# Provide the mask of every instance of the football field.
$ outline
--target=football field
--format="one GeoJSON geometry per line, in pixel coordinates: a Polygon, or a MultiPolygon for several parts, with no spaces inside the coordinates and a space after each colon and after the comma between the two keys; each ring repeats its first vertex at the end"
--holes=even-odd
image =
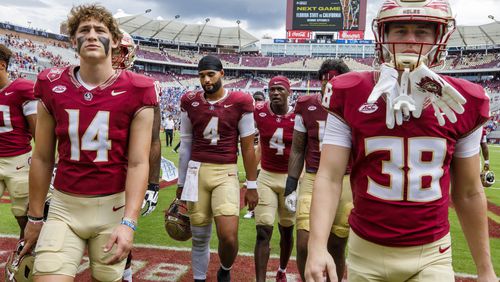
{"type": "MultiPolygon", "coordinates": [[[[164,212],[174,197],[176,186],[172,185],[161,189],[157,208],[150,216],[140,218],[139,225],[135,238],[134,274],[134,281],[192,281],[189,265],[189,250],[191,243],[174,241],[166,234],[163,223],[164,212]]],[[[234,281],[254,281],[254,270],[252,254],[255,242],[255,223],[253,219],[242,219],[247,209],[242,207],[240,222],[239,237],[240,255],[234,267],[234,281]]],[[[475,268],[455,213],[450,207],[450,217],[452,242],[453,264],[458,277],[465,278],[464,282],[474,277],[475,268]]],[[[490,232],[491,253],[496,273],[500,276],[500,179],[494,186],[485,190],[488,200],[488,212],[490,232]]],[[[9,251],[15,243],[15,238],[18,234],[18,226],[10,211],[8,197],[4,196],[0,204],[0,277],[3,277],[3,267],[9,251]]],[[[500,178],[500,146],[490,146],[490,160],[492,169],[500,178]]],[[[162,132],[162,155],[177,164],[179,155],[171,151],[173,147],[165,147],[165,137],[162,132]]],[[[271,252],[275,257],[279,252],[279,235],[276,227],[271,244],[271,252]]],[[[289,281],[299,280],[296,270],[295,260],[289,263],[289,281]]],[[[275,259],[270,261],[268,268],[269,275],[268,279],[272,279],[279,262],[275,259]]],[[[82,273],[79,277],[78,281],[89,281],[84,259],[82,266],[82,273]]],[[[218,266],[214,261],[210,267],[209,281],[215,278],[215,272],[218,266]]],[[[217,241],[214,227],[210,246],[214,252],[217,248],[217,241]]],[[[240,171],[240,180],[244,180],[244,172],[240,157],[239,163],[240,171]]],[[[174,140],[174,147],[177,143],[178,134],[174,140]]],[[[217,260],[216,255],[212,254],[215,261],[217,260]]]]}

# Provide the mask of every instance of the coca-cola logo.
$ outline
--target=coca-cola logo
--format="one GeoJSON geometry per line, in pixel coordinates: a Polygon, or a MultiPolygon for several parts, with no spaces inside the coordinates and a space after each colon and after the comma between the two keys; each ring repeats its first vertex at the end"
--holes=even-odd
{"type": "Polygon", "coordinates": [[[363,32],[361,31],[341,31],[339,35],[339,36],[341,39],[352,40],[359,40],[363,39],[363,32]]]}
{"type": "Polygon", "coordinates": [[[290,30],[292,31],[288,31],[288,38],[297,39],[306,39],[310,38],[310,31],[304,30],[290,30]]]}

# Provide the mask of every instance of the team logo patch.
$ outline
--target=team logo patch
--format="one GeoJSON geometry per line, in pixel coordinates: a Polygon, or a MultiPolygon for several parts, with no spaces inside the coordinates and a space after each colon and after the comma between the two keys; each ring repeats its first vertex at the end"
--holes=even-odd
{"type": "Polygon", "coordinates": [[[378,110],[378,106],[375,104],[368,103],[364,103],[358,110],[362,113],[369,114],[376,112],[378,110]]]}
{"type": "Polygon", "coordinates": [[[62,85],[58,85],[56,86],[51,90],[55,93],[62,93],[66,91],[67,90],[66,86],[62,85]]]}
{"type": "Polygon", "coordinates": [[[276,120],[279,124],[281,122],[281,118],[277,117],[279,118],[276,118],[276,120]]]}
{"type": "Polygon", "coordinates": [[[259,110],[263,108],[265,104],[262,102],[260,102],[256,104],[255,108],[259,110]]]}
{"type": "Polygon", "coordinates": [[[52,68],[48,74],[47,73],[47,78],[48,78],[50,82],[52,82],[59,79],[61,76],[64,70],[65,69],[57,68],[52,68]]]}
{"type": "Polygon", "coordinates": [[[262,112],[258,114],[260,115],[258,116],[262,117],[266,117],[268,115],[266,113],[262,112]]]}
{"type": "Polygon", "coordinates": [[[84,94],[84,100],[89,101],[91,101],[93,98],[93,94],[89,92],[88,92],[84,94]]]}
{"type": "Polygon", "coordinates": [[[417,83],[417,85],[421,91],[426,92],[433,94],[438,97],[442,97],[442,86],[439,82],[432,78],[428,77],[423,77],[420,82],[417,83]]]}
{"type": "Polygon", "coordinates": [[[187,97],[191,100],[195,98],[196,97],[196,93],[194,92],[189,92],[187,95],[187,97]]]}
{"type": "Polygon", "coordinates": [[[199,106],[199,102],[194,102],[191,104],[194,108],[195,107],[199,106]]]}
{"type": "Polygon", "coordinates": [[[309,106],[308,109],[310,111],[314,111],[318,108],[315,106],[309,106]]]}

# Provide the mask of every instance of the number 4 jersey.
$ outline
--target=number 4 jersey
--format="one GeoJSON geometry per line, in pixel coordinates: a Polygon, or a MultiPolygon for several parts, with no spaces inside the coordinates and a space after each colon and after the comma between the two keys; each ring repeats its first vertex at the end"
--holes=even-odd
{"type": "MultiPolygon", "coordinates": [[[[420,118],[411,117],[400,126],[395,126],[393,130],[386,127],[386,102],[381,98],[374,104],[365,103],[375,84],[373,72],[353,73],[333,78],[323,99],[323,106],[350,127],[352,140],[351,155],[353,161],[351,180],[354,202],[354,207],[349,220],[351,227],[356,234],[371,242],[391,246],[405,246],[420,245],[436,241],[449,232],[448,214],[450,181],[450,163],[454,155],[457,142],[478,129],[489,118],[489,100],[481,86],[463,80],[441,76],[463,95],[467,101],[464,113],[457,116],[458,120],[455,124],[448,121],[443,127],[438,124],[432,105],[426,103],[420,118]]],[[[473,147],[467,154],[471,156],[476,152],[473,147]]]]}
{"type": "Polygon", "coordinates": [[[258,103],[256,106],[256,110],[254,116],[260,136],[261,158],[261,167],[266,171],[278,173],[288,173],[288,162],[292,143],[294,126],[295,113],[291,112],[284,115],[278,115],[274,114],[270,107],[270,101],[258,103]]]}
{"type": "Polygon", "coordinates": [[[35,87],[35,96],[39,98],[48,112],[52,115],[55,121],[55,133],[57,138],[59,158],[57,174],[54,181],[54,187],[59,190],[76,194],[91,195],[99,195],[116,193],[124,190],[128,161],[127,157],[131,122],[139,111],[147,107],[153,107],[158,104],[158,92],[152,79],[127,71],[118,71],[104,83],[90,91],[80,84],[75,75],[76,66],[70,67],[48,69],[39,74],[35,87]]]}

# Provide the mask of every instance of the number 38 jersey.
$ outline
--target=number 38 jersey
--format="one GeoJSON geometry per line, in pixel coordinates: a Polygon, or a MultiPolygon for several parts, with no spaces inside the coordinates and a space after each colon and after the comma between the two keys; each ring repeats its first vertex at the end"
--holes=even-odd
{"type": "Polygon", "coordinates": [[[382,97],[374,104],[365,103],[375,85],[373,72],[346,74],[333,79],[323,99],[323,105],[332,113],[342,120],[350,127],[352,140],[351,155],[353,162],[351,177],[351,186],[353,191],[354,207],[349,219],[350,225],[354,232],[365,239],[379,244],[393,246],[404,246],[421,245],[438,240],[449,232],[448,211],[450,180],[450,165],[457,141],[466,137],[482,125],[489,116],[489,100],[480,86],[463,80],[441,76],[462,94],[467,101],[464,114],[457,115],[458,122],[452,124],[448,119],[443,127],[438,124],[432,105],[426,102],[420,118],[411,117],[400,126],[395,126],[393,130],[386,127],[386,104],[382,97]]]}
{"type": "Polygon", "coordinates": [[[205,99],[203,90],[198,92],[188,92],[181,97],[181,110],[187,113],[192,125],[192,141],[191,160],[207,163],[224,164],[233,164],[237,162],[238,139],[239,134],[238,125],[241,119],[244,114],[252,114],[254,110],[254,104],[252,96],[241,92],[227,92],[226,96],[220,100],[212,104],[205,99]]]}
{"type": "Polygon", "coordinates": [[[295,113],[291,112],[284,115],[278,115],[274,114],[270,107],[270,101],[258,103],[255,110],[254,117],[260,136],[261,158],[261,166],[264,170],[277,173],[288,173],[288,162],[292,143],[294,126],[295,113]]]}
{"type": "Polygon", "coordinates": [[[138,112],[147,107],[156,106],[158,102],[157,91],[152,79],[127,71],[118,71],[103,84],[91,90],[87,89],[79,83],[75,76],[75,65],[64,68],[54,68],[45,70],[39,74],[35,86],[35,96],[39,98],[48,112],[52,115],[55,121],[55,133],[58,143],[59,162],[54,184],[55,188],[70,193],[86,195],[99,195],[116,193],[124,190],[128,162],[127,158],[131,123],[138,112]]]}

